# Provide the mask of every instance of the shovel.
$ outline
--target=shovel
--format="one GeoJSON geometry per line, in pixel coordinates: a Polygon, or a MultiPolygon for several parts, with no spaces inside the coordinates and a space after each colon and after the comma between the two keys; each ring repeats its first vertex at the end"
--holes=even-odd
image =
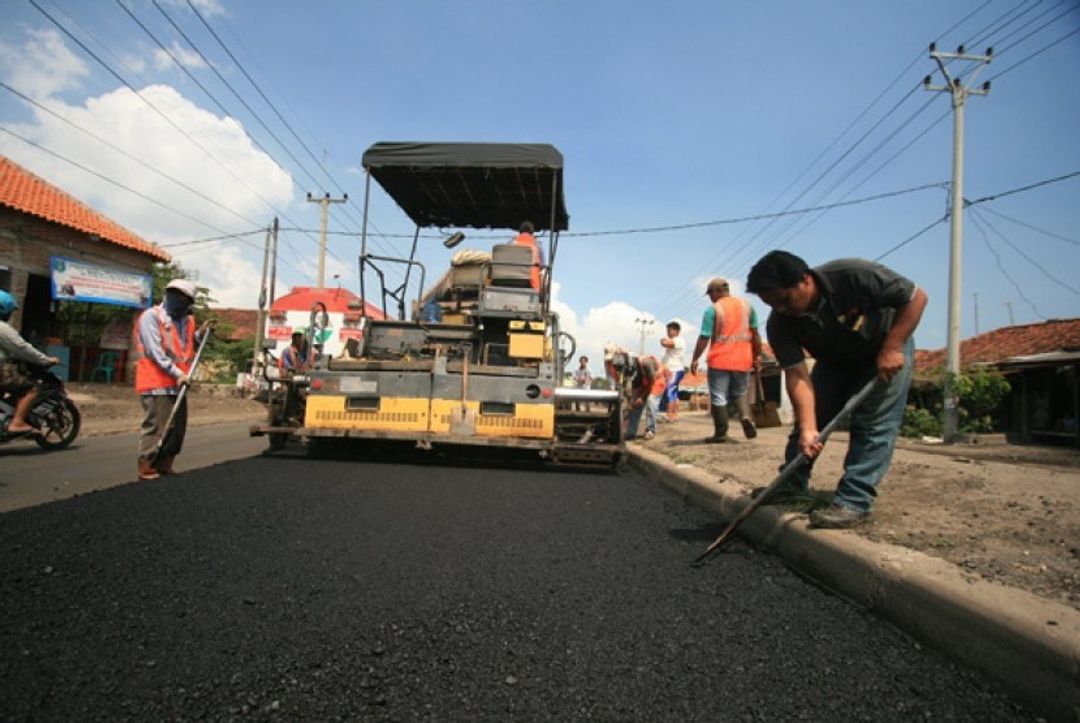
{"type": "MultiPolygon", "coordinates": [[[[151,458],[151,465],[157,465],[168,436],[172,429],[176,414],[188,391],[191,381],[183,385],[173,405],[161,435],[151,458]]],[[[188,373],[189,379],[194,375],[199,363],[205,346],[211,335],[211,327],[208,327],[197,349],[196,354],[188,373]]]]}
{"type": "Polygon", "coordinates": [[[471,347],[467,344],[463,346],[462,393],[461,407],[452,408],[449,416],[450,422],[450,434],[456,436],[471,436],[475,435],[477,420],[477,411],[467,406],[469,358],[471,354],[471,347]]]}
{"type": "MultiPolygon", "coordinates": [[[[694,567],[702,565],[708,557],[728,540],[739,526],[759,507],[766,502],[775,490],[801,465],[809,459],[801,452],[784,466],[774,480],[756,497],[751,500],[728,526],[704,552],[692,563],[694,567]]],[[[862,388],[858,393],[851,397],[837,415],[819,432],[816,442],[824,444],[833,431],[850,417],[854,410],[864,402],[876,388],[879,380],[875,377],[862,388]]]]}
{"type": "Polygon", "coordinates": [[[776,403],[770,400],[766,400],[763,388],[760,371],[756,369],[753,373],[755,381],[755,387],[756,391],[755,400],[752,406],[752,415],[755,426],[759,428],[766,428],[782,426],[777,409],[776,403]]]}

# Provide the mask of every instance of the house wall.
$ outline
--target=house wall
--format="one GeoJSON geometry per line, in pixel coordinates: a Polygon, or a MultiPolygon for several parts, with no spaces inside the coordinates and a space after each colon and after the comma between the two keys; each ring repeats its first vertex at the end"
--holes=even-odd
{"type": "MultiPolygon", "coordinates": [[[[10,271],[10,290],[20,305],[24,305],[30,275],[50,276],[50,256],[61,255],[131,272],[150,274],[154,261],[152,257],[73,229],[4,207],[0,207],[0,266],[6,266],[10,271]]],[[[22,309],[16,311],[10,323],[16,328],[20,328],[22,309]]]]}
{"type": "MultiPolygon", "coordinates": [[[[58,347],[46,347],[48,338],[64,335],[58,330],[56,315],[57,303],[51,299],[50,260],[52,256],[63,256],[126,272],[150,274],[155,261],[153,257],[83,232],[5,207],[0,207],[0,267],[7,267],[2,276],[20,307],[9,322],[31,342],[43,350],[60,357],[63,363],[55,370],[63,379],[78,368],[86,376],[99,360],[98,353],[104,353],[93,344],[75,349],[68,347],[68,338],[58,347]]],[[[127,359],[126,370],[114,368],[114,379],[131,379],[127,328],[113,343],[103,342],[101,346],[118,351],[127,359]]]]}
{"type": "Polygon", "coordinates": [[[1008,375],[1012,388],[1008,402],[1004,406],[1009,410],[1008,431],[1010,438],[1016,441],[1027,442],[1080,445],[1080,363],[1055,363],[1024,368],[1008,375]]]}

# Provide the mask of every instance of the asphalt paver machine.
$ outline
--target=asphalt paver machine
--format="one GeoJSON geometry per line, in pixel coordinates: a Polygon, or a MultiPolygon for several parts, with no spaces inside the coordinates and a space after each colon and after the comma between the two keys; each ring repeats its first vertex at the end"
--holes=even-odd
{"type": "MultiPolygon", "coordinates": [[[[359,334],[335,357],[316,353],[311,370],[302,378],[302,400],[291,416],[280,415],[251,432],[271,435],[271,446],[298,435],[314,447],[345,438],[408,441],[423,449],[462,449],[479,446],[512,448],[555,464],[607,467],[615,465],[624,453],[621,397],[616,391],[575,389],[561,386],[576,341],[559,327],[559,317],[551,308],[551,289],[560,233],[569,227],[563,192],[563,157],[553,146],[541,144],[379,142],[365,151],[362,163],[367,174],[359,266],[359,334]],[[374,254],[369,243],[369,212],[373,179],[416,225],[408,258],[374,254]],[[433,281],[417,257],[418,244],[430,241],[424,230],[439,229],[449,257],[448,269],[433,281]],[[480,248],[453,250],[467,237],[466,229],[507,230],[506,238],[480,248]],[[531,247],[511,241],[524,221],[532,223],[547,254],[535,256],[531,247]],[[383,310],[379,319],[371,308],[383,310]]],[[[311,333],[318,333],[320,314],[313,312],[311,333]]]]}

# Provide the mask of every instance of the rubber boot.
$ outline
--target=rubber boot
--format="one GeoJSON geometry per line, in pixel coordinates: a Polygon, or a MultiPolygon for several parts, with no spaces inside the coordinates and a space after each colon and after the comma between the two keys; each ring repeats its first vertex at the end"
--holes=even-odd
{"type": "Polygon", "coordinates": [[[744,436],[748,439],[754,439],[757,435],[757,431],[753,421],[752,411],[747,397],[744,395],[737,399],[737,407],[744,436]]]}
{"type": "Polygon", "coordinates": [[[176,474],[173,468],[173,463],[175,459],[175,455],[160,455],[155,468],[161,475],[172,475],[176,474]]]}
{"type": "Polygon", "coordinates": [[[728,408],[724,407],[711,406],[711,411],[714,427],[714,435],[704,440],[708,443],[724,443],[728,441],[727,434],[729,422],[728,408]]]}
{"type": "Polygon", "coordinates": [[[139,457],[138,462],[138,478],[141,480],[154,480],[159,479],[161,475],[154,467],[150,458],[139,457]]]}

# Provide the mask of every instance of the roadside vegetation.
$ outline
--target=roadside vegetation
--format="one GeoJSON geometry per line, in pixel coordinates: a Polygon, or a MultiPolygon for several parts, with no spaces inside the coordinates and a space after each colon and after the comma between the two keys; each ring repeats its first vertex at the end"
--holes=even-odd
{"type": "MultiPolygon", "coordinates": [[[[975,368],[955,376],[955,386],[959,403],[958,423],[960,433],[983,434],[999,431],[999,407],[1011,390],[1010,384],[1000,372],[992,369],[975,368]]],[[[904,437],[942,436],[943,428],[943,403],[946,374],[943,370],[937,370],[930,385],[921,385],[918,393],[909,396],[909,403],[905,411],[901,432],[904,437]],[[917,399],[916,403],[910,403],[912,398],[917,399]]]]}

